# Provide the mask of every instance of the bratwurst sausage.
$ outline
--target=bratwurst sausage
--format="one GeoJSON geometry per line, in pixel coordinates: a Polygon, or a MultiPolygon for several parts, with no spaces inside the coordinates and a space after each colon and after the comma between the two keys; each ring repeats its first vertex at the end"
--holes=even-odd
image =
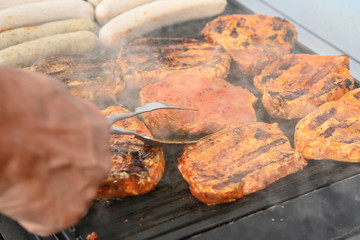
{"type": "Polygon", "coordinates": [[[0,0],[0,9],[3,9],[26,4],[38,2],[51,1],[53,0],[0,0]]]}
{"type": "Polygon", "coordinates": [[[158,28],[184,21],[209,17],[219,14],[225,9],[226,4],[226,0],[184,0],[180,1],[176,0],[168,0],[164,1],[155,1],[132,9],[114,18],[106,24],[100,29],[99,36],[100,40],[105,47],[111,48],[115,48],[126,43],[136,37],[147,33],[158,28]]]}
{"type": "Polygon", "coordinates": [[[89,31],[77,31],[79,32],[74,32],[54,35],[26,42],[4,49],[0,51],[0,65],[12,66],[17,67],[24,67],[29,66],[37,60],[41,58],[55,55],[64,54],[75,54],[87,52],[94,50],[98,45],[98,41],[97,36],[93,33],[89,31]]]}
{"type": "Polygon", "coordinates": [[[112,0],[104,0],[96,7],[95,11],[95,15],[98,22],[102,25],[106,24],[109,21],[113,18],[122,13],[129,10],[134,8],[154,1],[155,0],[138,0],[134,1],[134,0],[130,1],[112,0]]]}
{"type": "Polygon", "coordinates": [[[55,0],[57,1],[40,2],[22,5],[17,6],[5,9],[0,11],[0,32],[14,28],[37,25],[44,23],[53,21],[77,18],[80,19],[87,19],[94,20],[94,10],[92,6],[88,3],[84,1],[62,0],[55,0]]]}
{"type": "Polygon", "coordinates": [[[24,42],[33,40],[44,37],[63,33],[80,31],[85,30],[94,32],[98,30],[99,26],[91,20],[85,19],[68,19],[70,20],[65,20],[53,22],[48,23],[37,26],[31,27],[24,27],[6,31],[0,34],[0,50],[4,49],[11,46],[19,44],[24,42]]]}

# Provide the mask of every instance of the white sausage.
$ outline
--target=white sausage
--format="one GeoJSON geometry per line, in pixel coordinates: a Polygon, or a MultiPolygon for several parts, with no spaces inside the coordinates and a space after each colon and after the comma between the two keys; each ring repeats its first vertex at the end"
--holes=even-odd
{"type": "Polygon", "coordinates": [[[74,32],[54,35],[26,42],[4,49],[0,51],[0,65],[10,66],[17,67],[26,67],[31,65],[37,60],[41,58],[57,55],[68,54],[76,54],[88,52],[94,50],[98,45],[98,41],[97,36],[93,33],[89,31],[77,31],[79,32],[74,32]]]}
{"type": "Polygon", "coordinates": [[[31,26],[53,21],[77,18],[83,19],[87,19],[94,20],[94,10],[92,6],[88,3],[84,1],[62,0],[53,0],[55,1],[50,1],[26,4],[13,7],[5,9],[0,11],[0,32],[8,29],[17,28],[25,26],[31,26]]]}
{"type": "Polygon", "coordinates": [[[70,20],[65,20],[47,23],[38,26],[18,28],[0,33],[0,50],[14,45],[44,37],[63,33],[79,31],[83,30],[92,31],[98,31],[99,27],[96,23],[91,20],[85,19],[68,19],[70,20]]]}
{"type": "MultiPolygon", "coordinates": [[[[103,1],[101,0],[90,0],[86,1],[88,2],[93,6],[95,7],[103,1]]],[[[127,1],[133,1],[131,0],[124,0],[127,1]]],[[[121,1],[123,0],[119,0],[117,1],[121,1]]]]}
{"type": "Polygon", "coordinates": [[[225,9],[226,4],[226,0],[167,0],[165,1],[155,1],[130,10],[114,18],[106,24],[100,29],[99,36],[101,43],[106,47],[111,48],[115,48],[126,43],[136,37],[147,33],[158,28],[184,21],[209,17],[219,14],[225,9]]]}
{"type": "Polygon", "coordinates": [[[20,5],[32,3],[39,2],[50,1],[54,1],[52,0],[0,0],[0,9],[3,9],[12,7],[20,5]]]}
{"type": "Polygon", "coordinates": [[[103,25],[118,15],[124,12],[134,8],[145,4],[151,2],[155,1],[153,0],[133,0],[129,1],[125,0],[104,0],[96,7],[95,11],[95,15],[98,22],[102,25],[103,25]]]}

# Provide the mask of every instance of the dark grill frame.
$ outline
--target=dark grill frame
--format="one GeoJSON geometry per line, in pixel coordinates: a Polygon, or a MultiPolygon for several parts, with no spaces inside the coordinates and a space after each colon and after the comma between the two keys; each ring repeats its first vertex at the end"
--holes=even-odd
{"type": "MultiPolygon", "coordinates": [[[[163,178],[154,191],[142,196],[106,201],[95,201],[88,213],[77,225],[51,237],[43,238],[28,234],[25,239],[41,239],[46,240],[55,239],[78,240],[85,239],[88,234],[95,232],[99,235],[99,239],[133,239],[183,239],[193,237],[198,237],[207,232],[241,220],[277,205],[297,198],[313,191],[325,188],[344,179],[360,174],[360,165],[355,163],[344,163],[327,160],[319,161],[310,160],[308,165],[301,171],[286,177],[272,184],[263,190],[246,196],[232,203],[213,206],[209,207],[200,202],[191,195],[186,182],[182,177],[177,168],[177,159],[182,153],[182,146],[165,146],[164,150],[166,162],[166,170],[163,178]]],[[[174,37],[203,39],[200,35],[201,30],[207,22],[214,18],[192,21],[165,28],[152,32],[147,36],[160,37],[174,37]]],[[[268,122],[278,122],[281,129],[293,129],[285,132],[293,145],[293,130],[297,120],[284,120],[272,119],[263,109],[259,103],[256,107],[258,119],[268,122]]],[[[236,65],[233,63],[227,80],[235,84],[247,88],[259,97],[259,94],[252,85],[250,80],[240,74],[236,65]]],[[[223,15],[232,14],[251,14],[252,12],[233,0],[229,0],[227,8],[223,15]]],[[[297,41],[293,53],[304,53],[315,54],[309,49],[297,41]]]]}

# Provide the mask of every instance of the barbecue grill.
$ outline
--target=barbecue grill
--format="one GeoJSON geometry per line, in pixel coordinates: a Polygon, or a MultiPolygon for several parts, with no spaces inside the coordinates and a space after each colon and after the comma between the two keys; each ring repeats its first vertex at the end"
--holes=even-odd
{"type": "MultiPolygon", "coordinates": [[[[360,206],[360,193],[358,186],[360,182],[360,165],[355,163],[344,163],[327,160],[319,161],[310,160],[308,165],[302,170],[277,181],[261,191],[246,196],[232,203],[207,206],[193,197],[189,190],[188,185],[181,175],[177,168],[177,158],[181,156],[183,146],[163,146],[166,162],[166,169],[163,178],[154,191],[142,196],[106,201],[95,201],[86,216],[76,225],[62,232],[47,238],[42,238],[28,233],[6,217],[0,215],[0,239],[36,239],[85,240],[88,234],[95,232],[99,235],[99,239],[184,239],[188,238],[199,239],[351,239],[357,239],[360,235],[360,216],[356,211],[360,206]]],[[[211,18],[179,24],[152,32],[147,36],[178,37],[184,38],[188,37],[201,39],[200,31],[211,18]]],[[[255,107],[258,119],[268,122],[277,122],[293,145],[294,128],[296,120],[280,120],[271,118],[259,103],[255,107]]],[[[236,64],[232,64],[228,80],[236,85],[240,85],[252,91],[256,92],[249,79],[239,74],[236,64]]],[[[250,10],[237,2],[229,0],[228,5],[223,15],[232,14],[252,14],[250,10]]],[[[293,53],[308,53],[313,54],[314,52],[298,41],[294,48],[293,53]]]]}

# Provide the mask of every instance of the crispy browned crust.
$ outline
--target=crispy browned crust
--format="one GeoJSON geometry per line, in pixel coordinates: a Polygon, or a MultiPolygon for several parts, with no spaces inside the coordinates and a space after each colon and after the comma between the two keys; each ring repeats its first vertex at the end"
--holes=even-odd
{"type": "Polygon", "coordinates": [[[221,47],[211,44],[193,39],[163,38],[145,38],[139,39],[132,42],[125,47],[121,48],[117,60],[117,62],[121,68],[123,77],[126,83],[126,88],[139,89],[149,84],[154,83],[170,74],[177,73],[181,73],[185,72],[191,74],[198,74],[202,76],[222,78],[226,77],[230,68],[231,58],[221,47]]]}
{"type": "MultiPolygon", "coordinates": [[[[144,194],[154,189],[161,179],[165,169],[165,162],[162,148],[146,146],[141,141],[136,139],[134,136],[113,134],[110,137],[111,145],[110,146],[112,165],[111,171],[97,191],[97,199],[107,199],[139,195],[144,194]]],[[[132,118],[128,119],[122,120],[113,125],[117,127],[132,130],[144,135],[151,136],[150,132],[141,121],[136,118],[132,118]]],[[[129,112],[121,107],[110,107],[102,111],[106,115],[117,113],[129,112]]]]}
{"type": "Polygon", "coordinates": [[[336,101],[329,102],[324,104],[301,120],[297,123],[295,130],[295,148],[303,154],[304,158],[309,159],[321,160],[322,159],[330,159],[338,161],[351,162],[360,162],[360,89],[356,89],[346,94],[343,98],[336,101]]]}
{"type": "Polygon", "coordinates": [[[241,72],[246,75],[252,76],[257,74],[268,64],[278,58],[290,52],[297,38],[297,32],[294,25],[285,20],[275,17],[256,14],[252,15],[228,15],[219,17],[206,24],[202,32],[205,38],[209,42],[219,44],[226,50],[237,63],[241,72]]]}
{"type": "Polygon", "coordinates": [[[179,135],[192,135],[207,134],[215,132],[227,127],[256,121],[256,116],[253,107],[257,99],[251,92],[240,87],[235,86],[224,80],[183,74],[177,74],[170,76],[162,81],[152,85],[149,85],[142,89],[140,93],[141,104],[144,105],[151,102],[162,102],[171,105],[198,109],[198,111],[170,110],[160,110],[142,114],[145,123],[155,137],[166,138],[174,134],[179,135]]]}
{"type": "Polygon", "coordinates": [[[86,100],[93,101],[99,98],[104,99],[118,95],[125,89],[125,85],[120,76],[120,69],[113,61],[104,59],[98,56],[87,54],[80,55],[64,55],[48,57],[40,60],[32,65],[31,67],[26,68],[26,70],[43,73],[47,75],[55,78],[65,83],[72,94],[86,100]]]}
{"type": "Polygon", "coordinates": [[[259,122],[225,129],[216,133],[203,138],[196,144],[185,146],[184,154],[178,159],[179,164],[178,167],[181,173],[190,186],[191,193],[198,199],[208,205],[212,205],[220,203],[232,202],[246,195],[260,190],[281,178],[296,172],[308,164],[298,152],[292,149],[288,140],[278,127],[277,124],[269,124],[259,122]]]}
{"type": "Polygon", "coordinates": [[[254,85],[259,91],[263,93],[262,100],[264,106],[267,111],[272,117],[279,118],[290,119],[303,117],[316,108],[326,102],[336,100],[340,98],[346,93],[354,88],[354,81],[349,72],[349,61],[347,56],[326,56],[303,54],[289,54],[277,60],[269,65],[258,75],[254,77],[254,85]]]}

